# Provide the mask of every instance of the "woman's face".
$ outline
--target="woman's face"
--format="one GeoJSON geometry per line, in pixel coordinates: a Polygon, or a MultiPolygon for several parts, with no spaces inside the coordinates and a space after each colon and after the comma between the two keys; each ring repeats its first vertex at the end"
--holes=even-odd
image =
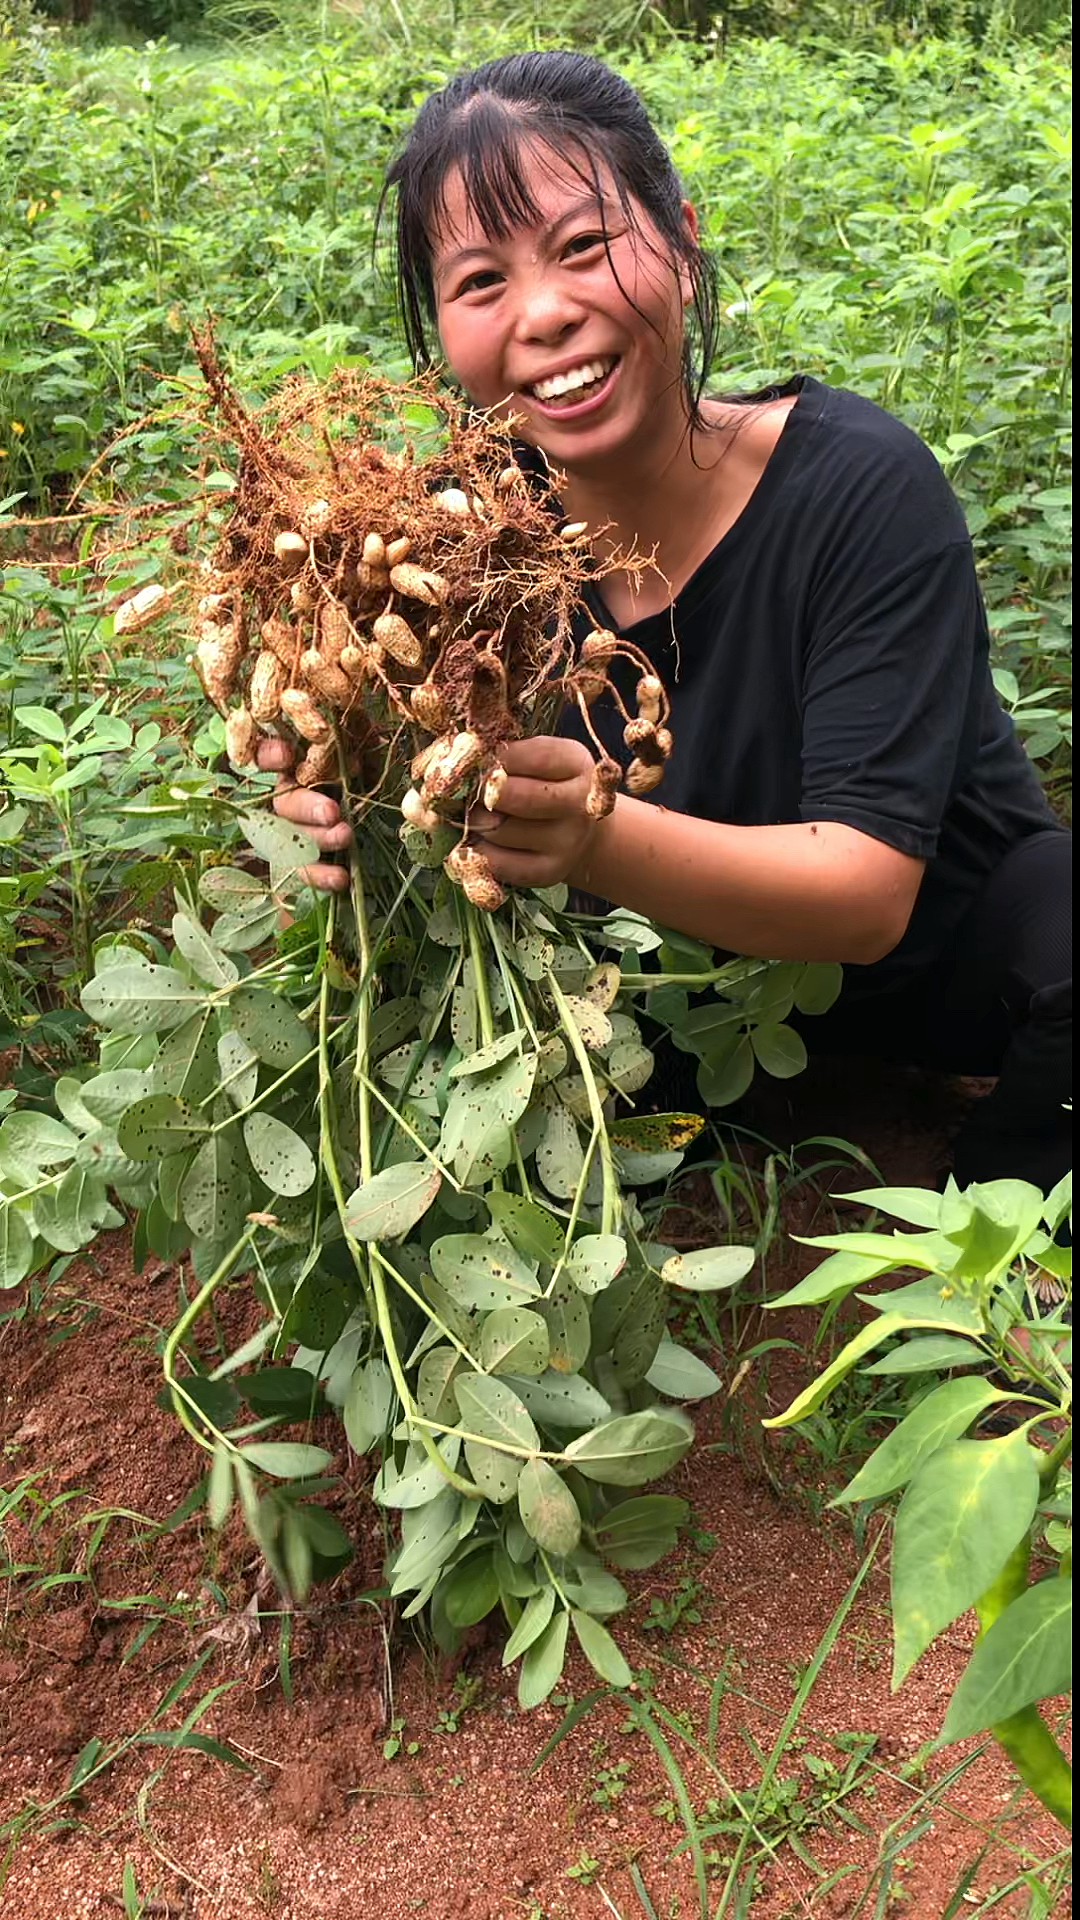
{"type": "MultiPolygon", "coordinates": [[[[450,369],[477,406],[518,419],[521,436],[541,447],[555,465],[585,475],[665,439],[668,421],[686,427],[681,378],[684,308],[690,292],[686,269],[672,260],[669,248],[640,208],[630,225],[612,182],[601,173],[603,215],[591,182],[547,147],[535,146],[523,154],[523,168],[540,220],[499,240],[488,237],[470,207],[460,173],[447,179],[444,216],[434,242],[433,272],[439,333],[450,369]]],[[[686,208],[688,231],[694,233],[693,210],[686,208]]]]}

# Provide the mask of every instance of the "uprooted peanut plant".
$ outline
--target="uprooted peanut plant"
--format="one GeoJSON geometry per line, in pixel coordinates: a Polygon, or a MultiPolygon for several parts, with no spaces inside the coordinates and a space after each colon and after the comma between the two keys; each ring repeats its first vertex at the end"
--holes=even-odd
{"type": "MultiPolygon", "coordinates": [[[[620,659],[635,689],[636,712],[624,711],[631,791],[651,790],[671,749],[665,693],[642,656],[580,617],[586,529],[561,522],[554,497],[518,471],[507,428],[434,403],[432,394],[342,372],[325,387],[295,381],[256,416],[231,391],[208,338],[199,343],[209,395],[236,474],[226,515],[182,582],[145,588],[118,612],[117,629],[133,633],[188,593],[200,680],[224,718],[230,758],[249,765],[261,728],[293,739],[301,783],[337,783],[356,834],[348,894],[317,898],[301,882],[313,843],[253,803],[240,826],[260,865],[204,862],[177,899],[170,947],[139,931],[102,944],[82,1004],[101,1032],[97,1068],[57,1083],[58,1118],[15,1112],[0,1127],[0,1266],[7,1285],[122,1219],[108,1196],[135,1210],[135,1257],[190,1261],[189,1304],[165,1343],[164,1370],[178,1415],[209,1459],[205,1499],[216,1526],[237,1501],[283,1592],[297,1599],[349,1559],[347,1533],[315,1496],[332,1487],[330,1452],[310,1441],[266,1436],[334,1409],[356,1453],[382,1450],[373,1497],[400,1517],[386,1581],[407,1617],[427,1609],[440,1644],[501,1608],[525,1706],[541,1701],[558,1681],[570,1626],[597,1672],[619,1685],[630,1673],[604,1622],[627,1602],[618,1571],[650,1565],[673,1545],[686,1502],[638,1490],[678,1465],[694,1438],[683,1404],[715,1391],[717,1374],[667,1333],[673,1303],[739,1281],[754,1257],[742,1246],[681,1253],[652,1241],[636,1193],[675,1167],[701,1116],[633,1113],[654,1064],[633,1009],[638,995],[698,1065],[704,1097],[735,1098],[759,1063],[788,1074],[805,1058],[785,1014],[823,1009],[838,990],[837,969],[739,960],[714,969],[706,952],[621,910],[602,923],[566,913],[566,888],[504,895],[467,831],[470,805],[497,802],[503,742],[552,728],[563,705],[619,697],[608,671],[620,659]],[[226,1360],[208,1360],[202,1332],[215,1293],[238,1282],[256,1289],[259,1329],[226,1360]],[[692,1007],[686,987],[715,990],[692,1007]]],[[[590,801],[598,815],[610,808],[623,770],[600,755],[590,801]]]]}

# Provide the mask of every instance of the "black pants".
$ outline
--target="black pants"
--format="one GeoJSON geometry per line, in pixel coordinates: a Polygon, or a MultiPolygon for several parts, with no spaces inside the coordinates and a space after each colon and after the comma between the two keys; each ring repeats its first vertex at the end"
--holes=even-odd
{"type": "Polygon", "coordinates": [[[901,992],[881,997],[871,1006],[837,1004],[827,1015],[799,1022],[808,1047],[818,1054],[862,1055],[964,1075],[997,1077],[995,1089],[976,1101],[953,1147],[954,1174],[959,1185],[1005,1177],[1026,1179],[1047,1192],[1071,1166],[1072,1030],[1071,928],[1072,880],[1070,833],[1046,831],[1019,842],[992,873],[938,963],[901,992]]]}
{"type": "MultiPolygon", "coordinates": [[[[1005,1177],[1026,1179],[1047,1192],[1071,1166],[1072,1030],[1071,933],[1071,834],[1046,830],[1019,843],[990,876],[938,962],[902,990],[866,1001],[841,999],[825,1016],[789,1019],[800,1030],[812,1056],[856,1056],[962,1075],[997,1078],[994,1090],[976,1100],[953,1148],[953,1171],[959,1185],[1005,1177]]],[[[649,1105],[677,1110],[699,1109],[691,1058],[661,1045],[649,1105]]],[[[720,1124],[742,1117],[734,1107],[714,1114],[720,1124]]]]}

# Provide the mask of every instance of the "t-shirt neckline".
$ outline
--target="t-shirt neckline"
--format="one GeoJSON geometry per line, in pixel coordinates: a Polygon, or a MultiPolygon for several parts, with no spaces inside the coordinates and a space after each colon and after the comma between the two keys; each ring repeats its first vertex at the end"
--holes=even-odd
{"type": "MultiPolygon", "coordinates": [[[[799,373],[784,382],[741,397],[740,404],[751,405],[796,395],[796,404],[789,410],[759,479],[741,512],[706,554],[669,605],[616,628],[624,636],[647,630],[656,622],[669,626],[674,616],[688,614],[713,587],[713,574],[720,560],[726,561],[754,532],[787,479],[800,451],[800,428],[817,420],[824,388],[814,376],[799,373]]],[[[598,586],[590,585],[584,593],[606,627],[615,625],[598,586]]]]}

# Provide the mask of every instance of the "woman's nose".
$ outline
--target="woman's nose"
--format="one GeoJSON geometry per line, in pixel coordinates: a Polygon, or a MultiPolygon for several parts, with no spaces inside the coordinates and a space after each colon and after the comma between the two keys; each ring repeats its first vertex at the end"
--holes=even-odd
{"type": "Polygon", "coordinates": [[[556,276],[536,275],[529,277],[519,285],[515,319],[517,336],[522,340],[530,340],[550,344],[561,340],[578,325],[583,317],[583,310],[578,299],[556,276]]]}

